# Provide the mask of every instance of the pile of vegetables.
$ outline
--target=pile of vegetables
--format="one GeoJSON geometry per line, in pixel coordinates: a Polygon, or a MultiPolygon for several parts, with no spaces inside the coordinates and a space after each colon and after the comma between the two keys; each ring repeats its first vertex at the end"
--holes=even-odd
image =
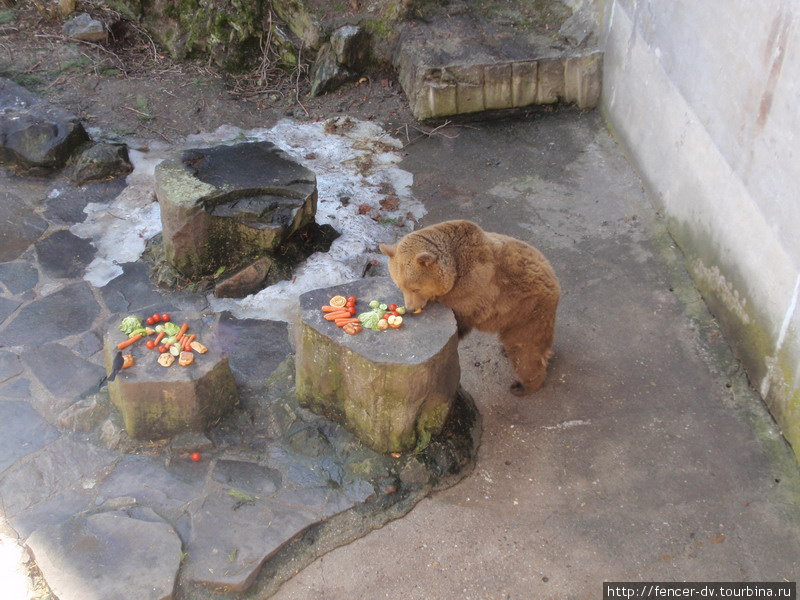
{"type": "Polygon", "coordinates": [[[353,335],[357,334],[365,328],[377,331],[384,331],[401,327],[403,323],[403,316],[406,312],[404,307],[393,304],[386,304],[376,300],[370,301],[369,306],[370,310],[362,313],[356,317],[356,304],[357,300],[355,296],[346,297],[338,295],[331,298],[328,305],[321,306],[325,319],[333,322],[347,333],[353,335]]]}
{"type": "MultiPolygon", "coordinates": [[[[158,363],[165,367],[170,367],[177,357],[179,365],[188,366],[194,362],[194,352],[201,354],[207,353],[207,348],[197,340],[195,334],[188,334],[189,323],[184,323],[180,326],[171,321],[171,316],[167,313],[160,314],[156,313],[145,319],[146,327],[140,318],[134,315],[127,316],[120,322],[119,329],[128,336],[128,339],[116,345],[118,349],[122,350],[131,346],[144,337],[156,336],[146,340],[145,345],[148,349],[156,349],[159,354],[158,363]]],[[[133,364],[133,355],[125,355],[125,364],[122,368],[127,368],[133,364]]]]}

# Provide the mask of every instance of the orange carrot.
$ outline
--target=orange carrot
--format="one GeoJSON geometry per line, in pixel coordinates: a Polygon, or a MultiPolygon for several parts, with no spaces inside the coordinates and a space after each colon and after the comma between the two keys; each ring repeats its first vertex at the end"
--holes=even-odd
{"type": "Polygon", "coordinates": [[[326,320],[333,321],[340,318],[348,318],[351,316],[349,311],[341,311],[337,312],[333,312],[325,314],[324,317],[326,320]]]}
{"type": "Polygon", "coordinates": [[[155,340],[155,345],[158,346],[163,338],[165,337],[166,333],[165,331],[160,331],[162,332],[159,332],[155,340]]]}
{"type": "Polygon", "coordinates": [[[119,350],[126,348],[134,343],[143,337],[141,334],[137,334],[132,337],[116,345],[119,350]]]}
{"type": "Polygon", "coordinates": [[[350,317],[348,318],[343,318],[337,319],[335,320],[335,324],[339,327],[341,327],[348,323],[360,323],[360,320],[358,318],[350,317]]]}
{"type": "Polygon", "coordinates": [[[177,336],[179,338],[185,334],[189,327],[188,323],[184,322],[181,326],[177,336]]]}
{"type": "Polygon", "coordinates": [[[191,351],[191,347],[190,345],[192,341],[196,338],[196,334],[191,334],[193,335],[184,336],[183,342],[183,346],[182,346],[185,351],[191,351]]]}
{"type": "Polygon", "coordinates": [[[337,312],[342,310],[342,307],[335,307],[328,305],[323,305],[320,309],[324,312],[337,312]]]}

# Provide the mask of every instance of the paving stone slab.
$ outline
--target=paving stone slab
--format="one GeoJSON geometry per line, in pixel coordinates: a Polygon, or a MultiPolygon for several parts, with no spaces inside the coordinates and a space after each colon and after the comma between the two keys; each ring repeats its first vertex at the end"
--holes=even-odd
{"type": "Polygon", "coordinates": [[[19,358],[15,353],[5,350],[0,349],[0,383],[1,383],[23,372],[23,368],[19,358]]]}
{"type": "Polygon", "coordinates": [[[0,191],[0,262],[11,261],[23,254],[28,247],[42,235],[48,226],[48,222],[36,214],[26,201],[7,191],[0,191]]]}
{"type": "Polygon", "coordinates": [[[0,297],[0,324],[15,311],[22,303],[20,300],[5,298],[0,297]]]}
{"type": "Polygon", "coordinates": [[[34,288],[37,284],[39,280],[39,275],[36,267],[29,263],[25,262],[5,262],[0,264],[0,282],[2,282],[11,294],[16,295],[34,288]]]}
{"type": "Polygon", "coordinates": [[[116,460],[117,456],[105,450],[84,442],[70,435],[63,436],[44,447],[26,461],[16,464],[5,471],[0,478],[0,498],[7,517],[13,517],[35,505],[77,485],[93,487],[102,473],[116,460]]]}
{"type": "Polygon", "coordinates": [[[21,378],[0,387],[0,397],[19,399],[29,399],[31,394],[30,387],[31,381],[25,378],[21,378]]]}
{"type": "Polygon", "coordinates": [[[251,386],[265,380],[285,358],[291,351],[287,323],[252,319],[236,319],[228,311],[220,314],[217,329],[217,338],[223,352],[228,356],[231,368],[238,382],[251,386]]]}
{"type": "Polygon", "coordinates": [[[75,399],[79,398],[90,392],[97,390],[106,374],[102,367],[77,355],[63,345],[55,343],[48,343],[29,350],[22,355],[22,359],[40,383],[54,396],[75,399]]]}
{"type": "Polygon", "coordinates": [[[160,313],[173,306],[171,302],[151,281],[148,274],[148,267],[143,263],[126,263],[122,265],[123,273],[101,288],[100,292],[109,311],[113,313],[135,313],[145,308],[154,308],[149,314],[156,310],[160,313]]]}
{"type": "Polygon", "coordinates": [[[78,282],[23,306],[3,332],[4,343],[10,346],[33,346],[81,333],[89,329],[100,312],[100,307],[94,298],[89,284],[85,282],[78,282]]]}
{"type": "Polygon", "coordinates": [[[97,498],[91,489],[86,490],[79,486],[78,488],[59,493],[30,507],[17,515],[9,518],[9,522],[22,540],[26,539],[35,531],[43,527],[59,524],[76,515],[96,507],[97,498]]]}
{"type": "Polygon", "coordinates": [[[88,240],[79,237],[67,230],[58,230],[35,243],[39,264],[44,272],[51,277],[58,278],[81,278],[86,267],[93,259],[97,251],[93,244],[88,240]]]}
{"type": "Polygon", "coordinates": [[[61,186],[50,191],[45,202],[45,209],[42,215],[54,225],[71,225],[83,222],[87,216],[83,209],[91,202],[100,203],[107,203],[114,199],[127,185],[124,178],[111,179],[113,180],[86,183],[81,188],[70,185],[61,186]]]}
{"type": "Polygon", "coordinates": [[[164,600],[173,596],[181,557],[181,541],[171,526],[163,521],[137,519],[122,511],[113,511],[74,518],[57,525],[44,527],[34,532],[26,542],[51,590],[62,600],[85,600],[89,597],[107,600],[164,600]],[[87,588],[92,590],[87,596],[87,588]]]}
{"type": "Polygon", "coordinates": [[[10,401],[8,402],[0,402],[0,472],[4,471],[22,457],[37,451],[58,438],[60,433],[33,409],[29,403],[22,401],[10,401]]]}

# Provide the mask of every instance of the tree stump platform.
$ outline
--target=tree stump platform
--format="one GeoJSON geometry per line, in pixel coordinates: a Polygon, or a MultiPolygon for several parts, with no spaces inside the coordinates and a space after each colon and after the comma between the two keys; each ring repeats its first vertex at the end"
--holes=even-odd
{"type": "MultiPolygon", "coordinates": [[[[198,340],[209,349],[204,355],[196,353],[192,365],[180,366],[177,360],[169,367],[158,365],[159,354],[156,349],[146,349],[144,338],[121,352],[134,354],[135,365],[120,371],[114,381],[107,382],[111,400],[120,412],[127,432],[131,438],[151,440],[169,438],[179,433],[205,431],[239,404],[238,390],[226,356],[222,354],[214,327],[198,319],[186,320],[190,325],[189,332],[197,334],[198,340]]],[[[104,361],[107,373],[111,372],[112,362],[117,352],[117,344],[128,337],[118,329],[121,318],[111,320],[104,341],[104,361]]],[[[182,323],[181,316],[173,314],[173,322],[182,323]]]]}
{"type": "Polygon", "coordinates": [[[388,277],[366,278],[339,286],[314,290],[301,295],[296,333],[296,391],[300,404],[341,424],[368,446],[378,452],[402,452],[422,447],[442,429],[456,396],[460,378],[455,317],[450,309],[437,303],[429,304],[423,313],[405,315],[402,327],[383,331],[366,329],[355,335],[349,335],[333,323],[324,319],[321,309],[334,295],[357,296],[357,314],[369,310],[368,303],[373,299],[388,304],[402,304],[402,294],[388,277]]]}

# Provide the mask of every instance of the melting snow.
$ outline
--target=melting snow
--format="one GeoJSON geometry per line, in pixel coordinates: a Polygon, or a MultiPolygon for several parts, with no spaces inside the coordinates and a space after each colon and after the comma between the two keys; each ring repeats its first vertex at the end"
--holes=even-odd
{"type": "Polygon", "coordinates": [[[109,204],[90,203],[85,209],[87,220],[70,228],[76,235],[92,240],[98,251],[95,259],[87,268],[85,279],[100,288],[122,273],[121,263],[136,261],[145,249],[146,242],[161,231],[160,213],[154,192],[154,170],[158,163],[176,150],[250,141],[270,141],[316,174],[318,191],[317,224],[330,224],[341,234],[326,253],[315,253],[297,267],[293,280],[281,282],[243,299],[209,299],[214,311],[228,310],[240,318],[292,320],[298,296],[307,290],[335,285],[359,278],[367,261],[376,256],[378,242],[392,242],[412,229],[415,222],[425,214],[424,206],[412,194],[413,175],[396,166],[402,158],[402,143],[374,123],[342,118],[326,122],[304,123],[282,120],[272,128],[245,130],[225,125],[210,133],[189,136],[178,147],[153,143],[147,152],[129,151],[135,169],[127,178],[128,186],[109,204]],[[383,225],[358,210],[363,204],[372,207],[388,220],[383,225]],[[381,207],[380,202],[391,196],[397,197],[397,206],[381,207]]]}

